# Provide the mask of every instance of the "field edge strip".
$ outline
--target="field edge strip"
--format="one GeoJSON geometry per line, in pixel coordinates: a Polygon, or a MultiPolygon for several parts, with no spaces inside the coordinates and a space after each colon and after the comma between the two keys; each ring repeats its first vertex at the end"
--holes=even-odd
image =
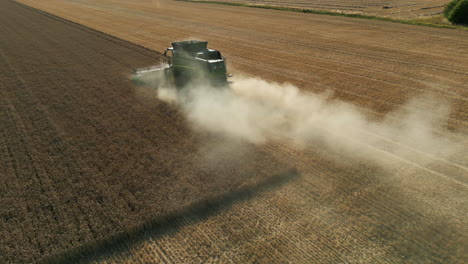
{"type": "Polygon", "coordinates": [[[342,12],[322,11],[310,9],[306,9],[290,7],[273,6],[265,5],[257,5],[244,3],[226,2],[217,1],[195,0],[175,0],[173,1],[196,3],[212,4],[245,7],[254,8],[275,10],[292,12],[296,12],[314,14],[322,15],[339,16],[357,18],[390,22],[413,25],[432,27],[436,28],[457,29],[461,30],[468,31],[468,26],[458,25],[448,25],[429,23],[412,20],[408,20],[375,16],[364,15],[356,14],[350,14],[342,12]]]}

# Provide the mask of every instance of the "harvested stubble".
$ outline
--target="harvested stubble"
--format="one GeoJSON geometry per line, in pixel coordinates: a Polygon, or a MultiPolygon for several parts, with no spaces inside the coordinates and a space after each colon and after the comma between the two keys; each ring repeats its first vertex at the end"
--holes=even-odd
{"type": "Polygon", "coordinates": [[[219,139],[191,132],[176,109],[153,98],[150,103],[135,95],[135,88],[127,77],[133,66],[153,63],[159,59],[160,54],[58,18],[38,12],[10,1],[1,0],[0,5],[0,93],[0,127],[2,133],[0,139],[0,206],[0,263],[34,263],[85,245],[89,245],[123,233],[182,209],[193,203],[255,184],[259,180],[287,169],[270,156],[251,146],[245,146],[249,155],[235,164],[224,160],[214,169],[208,166],[199,166],[198,147],[219,139]]]}

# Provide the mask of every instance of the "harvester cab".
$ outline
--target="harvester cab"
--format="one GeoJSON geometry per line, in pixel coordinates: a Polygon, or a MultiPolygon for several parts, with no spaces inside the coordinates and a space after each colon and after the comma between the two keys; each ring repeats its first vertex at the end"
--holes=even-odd
{"type": "Polygon", "coordinates": [[[163,83],[168,86],[172,86],[180,89],[186,87],[191,84],[208,84],[215,87],[225,87],[229,85],[227,78],[231,76],[226,71],[226,60],[218,50],[207,49],[207,41],[188,40],[190,41],[173,42],[171,47],[166,49],[164,53],[164,58],[163,65],[157,66],[153,66],[136,69],[133,80],[138,83],[147,84],[159,84],[163,83]]]}

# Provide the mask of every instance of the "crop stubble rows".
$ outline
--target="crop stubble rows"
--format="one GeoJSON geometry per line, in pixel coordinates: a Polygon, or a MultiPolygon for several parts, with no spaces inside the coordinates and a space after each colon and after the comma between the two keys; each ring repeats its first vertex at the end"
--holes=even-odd
{"type": "MultiPolygon", "coordinates": [[[[392,173],[370,165],[316,149],[310,150],[291,150],[287,143],[280,141],[264,147],[265,151],[294,166],[303,174],[300,179],[277,191],[263,194],[202,221],[191,215],[183,216],[172,232],[147,236],[143,243],[122,243],[112,259],[103,258],[95,261],[141,263],[145,260],[164,259],[168,262],[206,262],[212,260],[218,262],[262,262],[280,261],[332,263],[348,261],[373,263],[380,262],[392,263],[426,261],[434,263],[463,263],[467,256],[462,251],[467,242],[466,234],[466,171],[443,161],[430,167],[435,173],[421,167],[416,160],[410,160],[392,173]]],[[[101,1],[97,2],[77,1],[45,1],[40,3],[24,0],[23,2],[97,29],[157,50],[163,49],[170,41],[192,37],[207,39],[212,46],[226,53],[232,66],[241,72],[247,72],[271,80],[291,82],[306,90],[316,93],[328,88],[336,89],[336,98],[350,101],[380,116],[403,103],[406,98],[426,92],[453,100],[455,108],[448,126],[454,129],[466,129],[466,95],[467,74],[466,55],[455,53],[468,42],[465,32],[459,32],[339,18],[328,19],[322,16],[309,16],[264,10],[254,10],[182,3],[160,2],[160,6],[152,6],[145,2],[101,1]],[[244,19],[235,19],[242,14],[244,19]]],[[[466,144],[466,137],[460,137],[460,144],[466,144]]],[[[467,161],[461,157],[456,164],[467,161]]],[[[396,158],[389,153],[388,159],[396,158]]]]}
{"type": "Polygon", "coordinates": [[[0,263],[34,263],[75,248],[119,234],[148,221],[183,209],[191,204],[256,182],[261,177],[280,173],[288,168],[252,148],[242,167],[221,163],[217,169],[199,166],[196,157],[199,144],[209,143],[211,139],[201,134],[195,134],[187,127],[183,118],[175,109],[163,103],[148,104],[136,97],[134,88],[127,75],[133,67],[159,59],[159,54],[88,29],[42,14],[9,1],[1,1],[1,24],[0,73],[1,89],[1,170],[1,231],[0,263]],[[218,175],[223,169],[229,169],[232,177],[226,178],[218,175]],[[258,174],[259,166],[264,169],[258,174]]]}

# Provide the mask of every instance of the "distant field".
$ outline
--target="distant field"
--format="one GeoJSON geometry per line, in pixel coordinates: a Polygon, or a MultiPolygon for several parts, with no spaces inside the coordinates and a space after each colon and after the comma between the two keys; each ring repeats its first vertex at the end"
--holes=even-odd
{"type": "Polygon", "coordinates": [[[371,0],[311,0],[307,1],[299,0],[216,0],[219,2],[246,3],[244,4],[289,7],[324,11],[341,12],[351,14],[357,14],[366,15],[387,17],[403,19],[412,19],[437,15],[442,14],[444,7],[450,0],[371,0]]]}

